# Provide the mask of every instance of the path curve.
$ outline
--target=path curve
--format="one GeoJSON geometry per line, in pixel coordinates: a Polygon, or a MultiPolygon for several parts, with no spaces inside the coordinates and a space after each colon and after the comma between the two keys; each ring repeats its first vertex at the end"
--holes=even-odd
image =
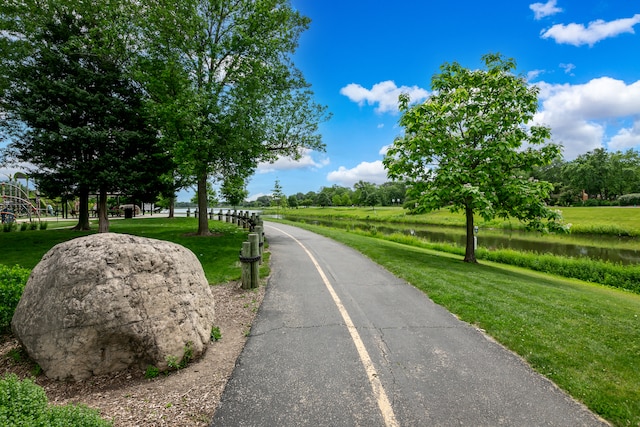
{"type": "Polygon", "coordinates": [[[266,223],[265,230],[271,253],[271,275],[265,297],[233,374],[227,385],[211,426],[436,426],[460,425],[487,426],[601,426],[606,424],[530,368],[526,363],[475,328],[459,320],[415,288],[394,276],[356,251],[332,240],[302,229],[284,224],[266,223]]]}

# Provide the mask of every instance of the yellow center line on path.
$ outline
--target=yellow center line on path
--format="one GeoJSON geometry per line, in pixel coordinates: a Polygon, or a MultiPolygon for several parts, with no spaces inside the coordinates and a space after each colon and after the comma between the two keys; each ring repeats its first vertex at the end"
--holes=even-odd
{"type": "Polygon", "coordinates": [[[347,311],[324,272],[315,258],[312,254],[298,239],[286,232],[278,228],[269,225],[269,227],[281,232],[295,241],[305,252],[311,260],[316,268],[340,313],[345,323],[357,350],[362,363],[365,369],[374,394],[386,426],[389,427],[399,427],[394,412],[387,395],[383,387],[378,374],[358,332],[347,311]]]}

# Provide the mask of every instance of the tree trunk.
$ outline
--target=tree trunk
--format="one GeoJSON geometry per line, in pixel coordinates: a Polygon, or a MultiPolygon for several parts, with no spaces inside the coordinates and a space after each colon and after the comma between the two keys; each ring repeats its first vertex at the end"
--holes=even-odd
{"type": "Polygon", "coordinates": [[[107,192],[101,189],[99,194],[98,211],[99,224],[98,233],[105,233],[109,232],[109,223],[107,207],[107,192]]]}
{"type": "Polygon", "coordinates": [[[466,248],[465,253],[464,262],[477,263],[475,255],[474,234],[474,221],[473,210],[468,204],[465,209],[466,219],[466,248]]]}
{"type": "Polygon", "coordinates": [[[90,230],[88,205],[89,199],[89,190],[81,187],[79,196],[78,219],[78,224],[71,230],[82,231],[90,230]]]}
{"type": "Polygon", "coordinates": [[[198,230],[197,235],[203,236],[210,235],[210,232],[208,227],[207,204],[207,190],[206,186],[207,180],[207,176],[206,172],[198,174],[197,181],[198,215],[198,230]]]}
{"type": "Polygon", "coordinates": [[[175,193],[171,198],[169,206],[169,211],[168,218],[174,218],[175,216],[175,206],[176,198],[175,193]]]}

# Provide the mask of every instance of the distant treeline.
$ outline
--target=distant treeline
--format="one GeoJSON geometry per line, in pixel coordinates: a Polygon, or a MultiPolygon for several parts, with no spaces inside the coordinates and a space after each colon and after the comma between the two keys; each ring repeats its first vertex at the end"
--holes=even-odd
{"type": "MultiPolygon", "coordinates": [[[[640,203],[640,154],[634,150],[609,152],[603,149],[597,149],[569,161],[558,159],[550,165],[537,169],[530,173],[531,179],[545,180],[555,185],[547,204],[564,206],[636,205],[640,203]]],[[[391,206],[411,204],[405,197],[407,185],[399,182],[390,182],[378,185],[360,180],[351,188],[336,185],[329,187],[322,187],[318,192],[297,193],[276,201],[270,196],[262,196],[244,206],[259,208],[277,205],[285,207],[318,206],[391,206]]]]}

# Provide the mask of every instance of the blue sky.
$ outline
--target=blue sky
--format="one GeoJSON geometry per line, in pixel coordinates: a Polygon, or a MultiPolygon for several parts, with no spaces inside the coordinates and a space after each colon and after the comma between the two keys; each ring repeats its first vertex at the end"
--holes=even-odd
{"type": "MultiPolygon", "coordinates": [[[[287,195],[318,190],[322,187],[336,185],[351,187],[360,180],[381,184],[388,180],[381,162],[385,149],[401,131],[398,127],[397,97],[402,92],[408,92],[416,102],[429,96],[431,77],[444,62],[458,62],[469,69],[481,67],[481,55],[495,51],[515,59],[520,73],[540,87],[540,109],[535,120],[551,128],[554,142],[563,144],[566,161],[600,147],[615,151],[640,147],[640,0],[588,0],[512,1],[326,0],[291,0],[294,7],[312,20],[309,30],[302,34],[294,60],[312,86],[317,102],[327,106],[334,117],[319,127],[327,152],[306,152],[298,163],[284,158],[273,164],[261,164],[248,184],[249,198],[270,194],[277,179],[287,195]]],[[[179,201],[188,201],[194,190],[184,190],[178,196],[179,201]]],[[[0,173],[14,173],[6,168],[0,168],[0,173]]]]}
{"type": "Polygon", "coordinates": [[[429,94],[431,77],[444,62],[458,62],[467,68],[480,68],[482,54],[496,51],[515,59],[520,73],[540,87],[540,109],[535,120],[551,128],[554,142],[563,144],[566,161],[600,147],[615,151],[640,147],[640,0],[563,0],[535,2],[519,1],[461,1],[441,2],[406,0],[292,0],[293,6],[312,20],[309,30],[302,35],[295,62],[312,86],[317,102],[326,105],[334,117],[320,128],[326,148],[326,153],[309,152],[297,163],[284,158],[273,164],[261,164],[248,186],[250,198],[271,193],[277,178],[287,195],[338,185],[349,187],[360,180],[381,184],[388,180],[381,162],[385,148],[402,131],[398,126],[397,97],[400,92],[410,92],[414,100],[425,99],[429,94]]]}

